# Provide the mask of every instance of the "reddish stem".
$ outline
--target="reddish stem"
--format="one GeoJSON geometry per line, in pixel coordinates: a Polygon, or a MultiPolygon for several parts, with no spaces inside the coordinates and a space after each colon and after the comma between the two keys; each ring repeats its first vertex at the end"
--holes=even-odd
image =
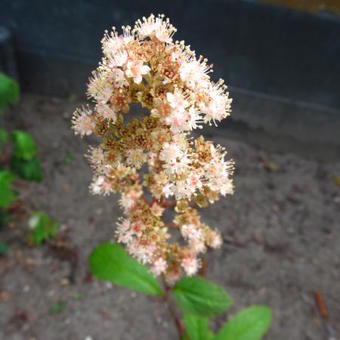
{"type": "Polygon", "coordinates": [[[199,271],[199,275],[203,277],[207,276],[206,275],[207,267],[207,261],[205,257],[203,257],[202,261],[202,265],[199,271]]]}
{"type": "Polygon", "coordinates": [[[184,326],[182,322],[178,316],[175,309],[172,304],[169,297],[169,292],[171,289],[166,283],[163,277],[163,282],[165,290],[163,297],[164,302],[166,303],[169,311],[175,323],[176,328],[179,336],[179,339],[183,339],[182,338],[185,333],[185,329],[184,326]]]}

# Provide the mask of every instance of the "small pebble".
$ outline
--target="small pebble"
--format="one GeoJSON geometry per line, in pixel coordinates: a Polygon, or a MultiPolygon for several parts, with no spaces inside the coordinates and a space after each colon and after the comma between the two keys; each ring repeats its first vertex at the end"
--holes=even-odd
{"type": "Polygon", "coordinates": [[[28,293],[30,291],[30,287],[27,285],[26,284],[23,288],[23,291],[24,293],[28,293]]]}

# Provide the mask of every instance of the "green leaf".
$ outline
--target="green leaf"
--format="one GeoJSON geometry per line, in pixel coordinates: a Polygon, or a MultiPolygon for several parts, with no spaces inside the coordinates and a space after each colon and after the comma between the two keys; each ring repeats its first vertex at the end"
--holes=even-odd
{"type": "Polygon", "coordinates": [[[101,280],[111,281],[116,284],[121,286],[147,294],[156,295],[162,295],[162,291],[157,280],[148,270],[148,269],[141,264],[136,260],[129,256],[122,246],[116,243],[115,244],[107,242],[99,245],[94,249],[89,259],[89,266],[94,276],[101,280]]]}
{"type": "Polygon", "coordinates": [[[204,317],[202,317],[195,315],[189,314],[185,314],[184,317],[185,330],[190,340],[205,340],[209,339],[209,334],[208,336],[209,328],[209,319],[204,317]]]}
{"type": "Polygon", "coordinates": [[[3,146],[8,140],[8,133],[2,128],[0,128],[0,152],[3,146]]]}
{"type": "Polygon", "coordinates": [[[28,181],[32,181],[41,182],[42,178],[42,171],[39,160],[37,158],[33,158],[29,160],[22,159],[15,156],[13,156],[10,161],[10,166],[12,171],[22,178],[28,181]]]}
{"type": "Polygon", "coordinates": [[[30,160],[36,155],[37,151],[37,147],[35,142],[31,135],[23,131],[19,130],[14,130],[11,135],[14,146],[15,154],[16,157],[21,159],[30,160]]]}
{"type": "Polygon", "coordinates": [[[17,82],[4,74],[4,73],[0,72],[0,111],[5,107],[10,104],[15,104],[18,102],[20,90],[17,82]]]}
{"type": "Polygon", "coordinates": [[[29,220],[29,226],[31,230],[31,237],[35,245],[40,245],[44,241],[48,239],[55,238],[59,227],[59,223],[55,220],[48,216],[45,212],[39,211],[35,211],[31,216],[29,220]]]}
{"type": "Polygon", "coordinates": [[[1,240],[0,245],[0,256],[2,256],[6,255],[9,249],[9,245],[5,242],[2,242],[1,240]]]}
{"type": "Polygon", "coordinates": [[[74,158],[74,156],[70,153],[66,155],[65,159],[65,163],[68,165],[70,165],[72,162],[74,158]]]}
{"type": "Polygon", "coordinates": [[[252,306],[243,310],[230,319],[231,320],[226,323],[219,332],[214,340],[257,340],[261,339],[268,329],[271,323],[272,313],[270,308],[266,306],[259,306],[252,306]]]}
{"type": "Polygon", "coordinates": [[[231,299],[221,286],[220,287],[209,281],[198,276],[191,277],[186,277],[177,282],[173,289],[174,299],[183,312],[186,313],[198,315],[205,317],[213,316],[222,312],[229,308],[232,303],[231,299]]]}
{"type": "Polygon", "coordinates": [[[52,315],[60,313],[66,308],[67,304],[65,301],[61,300],[57,302],[52,304],[50,308],[50,314],[52,315]]]}
{"type": "Polygon", "coordinates": [[[6,170],[0,170],[0,207],[3,208],[7,208],[11,202],[15,200],[16,196],[15,192],[12,190],[11,186],[13,181],[15,177],[13,174],[6,170]]]}

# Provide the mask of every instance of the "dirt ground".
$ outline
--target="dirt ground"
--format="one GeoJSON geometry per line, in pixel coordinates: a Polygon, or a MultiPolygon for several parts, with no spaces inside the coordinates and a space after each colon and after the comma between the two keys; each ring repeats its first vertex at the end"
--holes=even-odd
{"type": "MultiPolygon", "coordinates": [[[[19,106],[4,115],[5,128],[22,128],[32,133],[37,142],[45,179],[39,184],[20,184],[21,197],[33,208],[45,211],[61,222],[63,229],[70,228],[69,240],[78,250],[78,265],[75,271],[75,283],[69,282],[70,263],[61,260],[46,245],[31,249],[24,240],[28,222],[24,219],[11,229],[0,229],[0,238],[7,241],[11,247],[6,257],[0,258],[0,339],[79,340],[118,340],[141,339],[150,340],[177,339],[175,328],[167,310],[157,298],[152,298],[101,282],[89,279],[87,275],[87,259],[93,247],[100,242],[113,238],[115,222],[120,213],[115,196],[107,198],[91,196],[88,191],[91,173],[84,156],[89,141],[74,136],[70,128],[71,112],[79,104],[75,101],[24,95],[19,106]],[[65,301],[67,305],[58,313],[51,313],[50,308],[58,301],[65,301]],[[64,160],[70,155],[74,156],[70,164],[64,160]]],[[[294,340],[319,340],[328,338],[314,301],[314,290],[320,290],[327,306],[330,322],[340,337],[340,188],[334,181],[334,175],[340,176],[340,162],[320,163],[291,154],[269,153],[228,137],[223,129],[216,129],[213,139],[226,147],[236,163],[235,182],[235,194],[225,198],[202,212],[203,220],[221,230],[226,240],[221,250],[208,253],[208,278],[225,287],[234,300],[234,305],[227,313],[214,319],[210,325],[215,329],[222,325],[225,319],[243,307],[253,304],[267,304],[273,308],[273,323],[265,339],[294,340]]]]}

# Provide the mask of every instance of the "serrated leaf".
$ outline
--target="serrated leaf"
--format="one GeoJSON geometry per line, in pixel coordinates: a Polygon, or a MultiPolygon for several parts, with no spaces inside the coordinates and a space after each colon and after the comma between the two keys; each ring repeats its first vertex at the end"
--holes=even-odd
{"type": "Polygon", "coordinates": [[[37,147],[35,142],[31,135],[27,133],[25,131],[17,130],[16,130],[11,133],[12,141],[14,146],[15,156],[22,159],[26,160],[30,160],[36,155],[37,151],[37,147]]]}
{"type": "Polygon", "coordinates": [[[6,75],[4,73],[0,72],[0,111],[5,107],[10,104],[15,104],[18,102],[20,90],[17,82],[6,75]]]}
{"type": "Polygon", "coordinates": [[[35,211],[31,216],[28,223],[31,230],[31,237],[35,245],[40,245],[44,241],[55,237],[57,233],[59,227],[59,223],[53,219],[44,212],[40,211],[35,211]]]}
{"type": "Polygon", "coordinates": [[[147,294],[156,295],[162,295],[162,291],[156,278],[152,275],[148,269],[130,256],[128,254],[122,246],[116,243],[115,244],[107,242],[99,245],[94,249],[89,259],[89,266],[93,275],[97,278],[101,280],[111,281],[118,285],[147,294]]]}
{"type": "Polygon", "coordinates": [[[22,159],[15,156],[13,156],[10,161],[10,166],[12,171],[22,178],[28,181],[32,181],[41,182],[42,178],[42,171],[39,160],[35,157],[29,160],[22,159]]]}
{"type": "Polygon", "coordinates": [[[201,317],[196,315],[189,314],[185,314],[184,317],[185,330],[190,340],[205,340],[209,339],[209,319],[205,317],[201,317]]]}
{"type": "Polygon", "coordinates": [[[16,196],[15,192],[12,190],[11,186],[13,181],[15,177],[13,174],[6,170],[0,170],[0,207],[3,208],[7,208],[11,202],[15,200],[16,196]]]}
{"type": "Polygon", "coordinates": [[[271,323],[272,313],[270,308],[266,306],[253,306],[243,310],[230,319],[231,320],[226,323],[218,333],[215,340],[260,340],[267,331],[271,323]]]}
{"type": "Polygon", "coordinates": [[[205,317],[216,315],[226,310],[232,305],[232,301],[223,288],[218,286],[211,282],[198,276],[194,276],[192,277],[186,277],[177,282],[173,289],[173,293],[175,301],[184,313],[199,315],[205,317]]]}

